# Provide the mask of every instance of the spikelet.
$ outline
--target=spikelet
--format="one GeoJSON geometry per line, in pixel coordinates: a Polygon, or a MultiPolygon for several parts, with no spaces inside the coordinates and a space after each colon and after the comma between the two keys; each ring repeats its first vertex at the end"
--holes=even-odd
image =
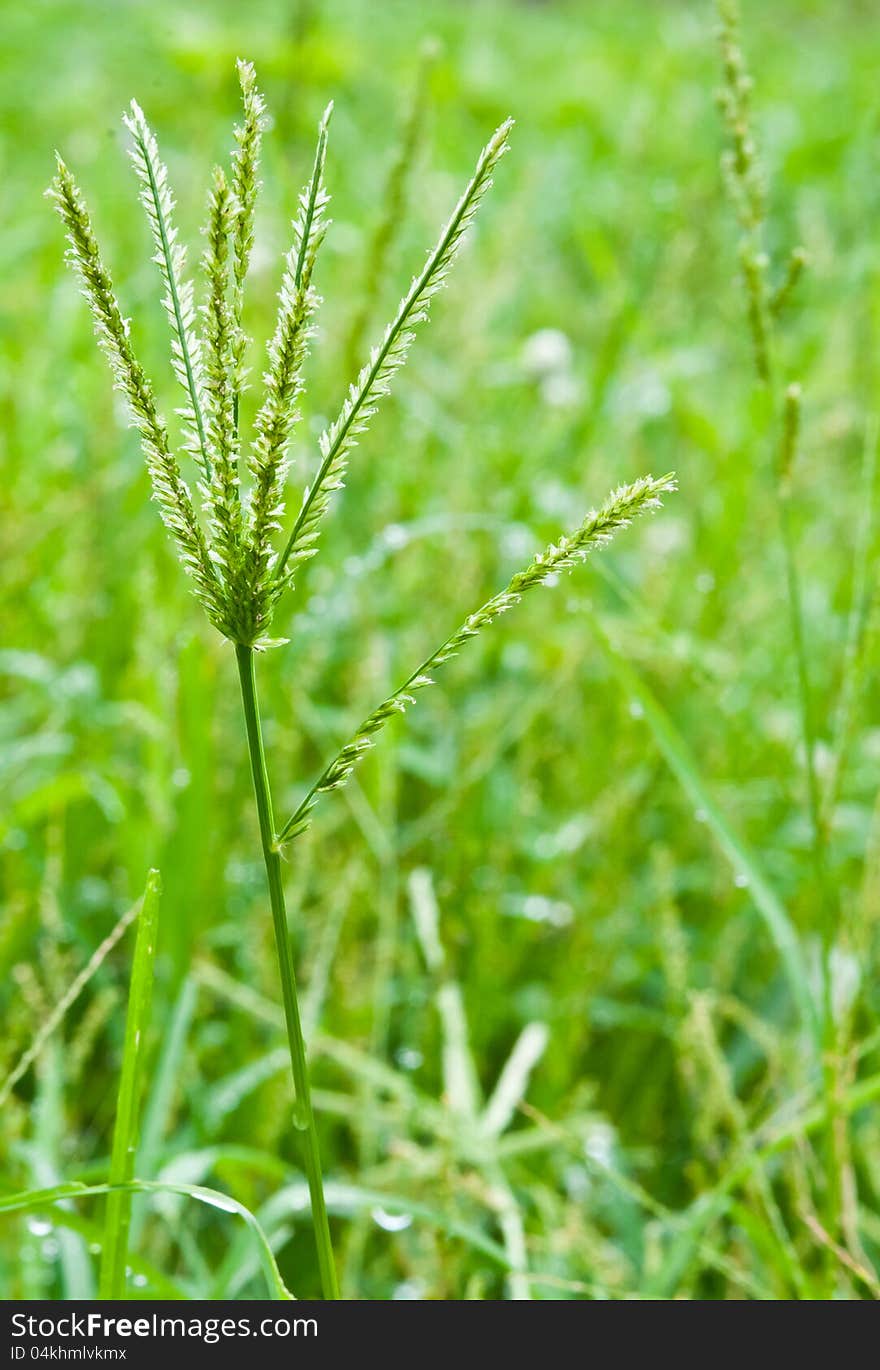
{"type": "Polygon", "coordinates": [[[497,130],[480,155],[473,175],[421,273],[415,277],[391,324],[352,385],[339,416],[320,439],[321,461],[314,482],[304,493],[300,511],[274,573],[283,587],[291,583],[298,563],[314,555],[321,521],[329,507],[331,494],[343,487],[349,455],[377,408],[380,399],[389,392],[394,373],[405,363],[413,339],[415,326],[427,318],[431,300],[444,283],[454,257],[484,195],[492,183],[493,171],[508,148],[507,138],[513,123],[509,118],[497,130]]]}
{"type": "Polygon", "coordinates": [[[132,425],[139,432],[156,502],[165,523],[177,543],[182,562],[194,582],[195,592],[215,624],[223,615],[223,594],[188,488],[175,458],[170,451],[165,424],[158,412],[151,386],[133,352],[127,322],[122,316],[113,291],[111,278],[101,258],[84,201],[65,163],[58,156],[56,175],[49,192],[67,231],[68,260],[82,282],[83,293],[91,309],[99,342],[109,360],[115,385],[126,399],[132,425]]]}
{"type": "Polygon", "coordinates": [[[300,195],[298,213],[293,224],[293,243],[287,256],[279,297],[279,309],[275,330],[268,347],[269,365],[264,375],[265,397],[254,422],[255,435],[248,464],[253,480],[248,510],[241,593],[250,597],[250,637],[258,639],[283,586],[273,584],[271,573],[276,556],[272,546],[272,536],[279,528],[284,508],[283,493],[288,471],[287,446],[299,415],[297,404],[304,385],[303,368],[313,330],[312,319],[320,299],[312,285],[315,262],[329,224],[325,211],[330,200],[323,183],[331,102],[321,119],[312,176],[300,195]]]}
{"type": "Polygon", "coordinates": [[[207,434],[214,459],[209,483],[204,489],[213,535],[213,549],[227,585],[231,586],[238,569],[241,549],[242,517],[239,490],[239,443],[235,410],[235,325],[228,298],[229,278],[229,243],[237,210],[225,174],[219,166],[215,171],[209,201],[203,265],[208,284],[208,299],[202,310],[204,322],[204,367],[207,434]]]}
{"type": "Polygon", "coordinates": [[[275,843],[279,847],[305,830],[320,795],[344,786],[357,765],[374,745],[375,737],[395,715],[405,713],[418,691],[434,683],[432,672],[456,655],[466,643],[496,619],[519,603],[524,594],[583,561],[592,551],[607,544],[617,531],[627,527],[638,515],[660,507],[661,495],[676,489],[674,477],[670,474],[660,478],[644,477],[613,492],[598,511],[591,511],[576,531],[548,547],[513,577],[504,589],[467,617],[461,626],[406,679],[402,686],[380,704],[360,726],[350,740],[324,770],[287,823],[280,829],[275,843]]]}
{"type": "Polygon", "coordinates": [[[766,217],[766,191],[751,124],[751,103],[752,81],[745,64],[740,39],[738,6],[735,0],[717,0],[723,81],[717,97],[730,138],[730,147],[723,158],[722,167],[744,231],[748,232],[760,228],[766,217]]]}
{"type": "Polygon", "coordinates": [[[751,98],[752,80],[747,70],[740,39],[738,0],[717,0],[723,83],[717,97],[728,133],[729,145],[722,157],[722,174],[740,225],[739,261],[745,291],[748,322],[757,374],[762,382],[770,383],[774,369],[774,345],[773,322],[791,302],[807,261],[803,248],[796,248],[790,253],[781,282],[771,291],[768,276],[771,264],[764,246],[764,235],[767,217],[766,188],[752,126],[751,98]]]}
{"type": "Polygon", "coordinates": [[[257,177],[262,136],[266,126],[265,103],[256,85],[253,63],[239,60],[237,66],[242,98],[244,117],[242,124],[235,128],[236,147],[232,159],[231,190],[237,207],[233,237],[233,267],[232,312],[234,324],[234,355],[235,373],[233,382],[236,410],[239,396],[245,387],[246,377],[244,362],[248,339],[243,328],[244,289],[253,247],[256,202],[261,183],[257,177]]]}
{"type": "Polygon", "coordinates": [[[163,301],[172,330],[172,365],[188,401],[179,411],[185,426],[185,445],[199,463],[205,480],[209,482],[213,463],[206,430],[205,407],[199,338],[196,333],[192,283],[184,278],[185,250],[179,241],[173,221],[174,201],[168,184],[167,171],[159,156],[156,140],[139,105],[132,100],[129,114],[124,116],[124,122],[132,136],[131,158],[141,184],[141,199],[146,211],[155,246],[154,261],[159,265],[165,290],[163,301]]]}

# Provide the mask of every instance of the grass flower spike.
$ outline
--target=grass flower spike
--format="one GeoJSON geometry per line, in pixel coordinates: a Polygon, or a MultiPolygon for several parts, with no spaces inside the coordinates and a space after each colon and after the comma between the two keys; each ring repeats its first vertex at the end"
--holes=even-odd
{"type": "Polygon", "coordinates": [[[351,455],[404,361],[508,148],[511,120],[505,121],[488,141],[453,212],[390,322],[346,392],[338,415],[320,438],[315,475],[301,494],[296,515],[285,528],[289,465],[288,448],[299,414],[306,361],[319,300],[315,283],[319,253],[329,226],[325,172],[332,105],[319,123],[313,167],[299,198],[280,283],[277,318],[268,346],[262,393],[249,441],[240,431],[240,397],[246,383],[245,283],[252,254],[260,146],[265,127],[265,106],[251,64],[238,63],[244,111],[229,170],[215,169],[210,187],[203,257],[205,299],[198,310],[174,220],[174,201],[154,135],[136,102],[125,119],[170,321],[172,367],[185,396],[181,409],[183,454],[192,461],[200,499],[194,500],[133,347],[77,185],[60,158],[51,192],[67,233],[70,261],[79,275],[101,344],[142,441],[156,502],[210,621],[235,647],[259,829],[274,931],[295,1099],[293,1116],[308,1184],[321,1284],[327,1299],[338,1293],[282,878],[281,849],[305,829],[319,796],[342,786],[390,719],[404,712],[445,662],[531,590],[570,570],[675,487],[672,477],[645,478],[619,488],[571,534],[561,537],[514,575],[503,590],[476,609],[368,716],[308,790],[294,815],[276,827],[256,686],[255,653],[275,643],[268,633],[285,592],[293,587],[297,568],[316,553],[320,529],[334,493],[342,489],[351,455]]]}
{"type": "Polygon", "coordinates": [[[517,605],[529,590],[545,584],[554,576],[573,567],[610,540],[617,531],[625,527],[639,514],[659,507],[661,494],[675,490],[675,481],[671,474],[659,479],[646,477],[615,491],[599,511],[592,511],[572,535],[563,537],[536,556],[527,567],[516,573],[504,589],[467,617],[458,629],[412,672],[400,688],[382,702],[360,726],[353,737],[327,766],[278,835],[278,845],[290,840],[308,827],[309,816],[320,795],[344,786],[358,763],[373,746],[375,737],[395,714],[403,714],[414,701],[416,692],[434,683],[431,673],[458,653],[464,645],[498,617],[517,605]]]}

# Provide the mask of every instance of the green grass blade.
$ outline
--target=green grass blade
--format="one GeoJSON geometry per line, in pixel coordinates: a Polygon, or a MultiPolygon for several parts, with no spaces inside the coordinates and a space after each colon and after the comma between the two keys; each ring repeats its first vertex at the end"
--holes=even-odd
{"type": "Polygon", "coordinates": [[[128,1184],[133,1176],[138,1134],[138,1118],[143,1069],[144,1051],[151,1005],[157,925],[161,888],[159,872],[150,870],[138,923],[126,1022],[123,1062],[118,1094],[109,1177],[111,1187],[106,1207],[104,1240],[99,1281],[99,1298],[118,1299],[125,1296],[128,1235],[131,1216],[131,1193],[117,1187],[128,1184]]]}
{"type": "Polygon", "coordinates": [[[106,1195],[110,1196],[143,1193],[171,1193],[190,1198],[215,1209],[241,1217],[258,1243],[262,1267],[273,1298],[292,1301],[293,1296],[283,1282],[270,1244],[263,1228],[252,1212],[239,1202],[216,1190],[196,1185],[132,1180],[123,1184],[86,1185],[76,1182],[67,1182],[43,1189],[36,1189],[0,1197],[0,1215],[19,1212],[38,1211],[65,1200],[106,1195]]]}
{"type": "MultiPolygon", "coordinates": [[[[61,1043],[56,1040],[50,1042],[40,1062],[36,1093],[33,1106],[34,1137],[31,1146],[30,1183],[40,1186],[55,1184],[61,1180],[65,1142],[69,1129],[68,1098],[65,1075],[65,1054],[61,1043]]],[[[58,1235],[57,1265],[63,1301],[95,1298],[93,1272],[85,1244],[78,1235],[63,1229],[58,1235]]],[[[47,1297],[46,1292],[35,1293],[31,1297],[47,1297]]]]}
{"type": "Polygon", "coordinates": [[[754,905],[764,922],[779,954],[799,1015],[817,1046],[821,1046],[821,1025],[798,935],[782,903],[765,876],[754,853],[736,832],[707,787],[692,752],[665,709],[647,683],[624,656],[613,646],[594,614],[589,611],[589,619],[597,641],[611,669],[628,698],[636,700],[664,758],[688,797],[705,815],[706,822],[722,851],[738,874],[745,878],[754,905]]]}
{"type": "MultiPolygon", "coordinates": [[[[136,1168],[142,1177],[151,1178],[156,1174],[163,1141],[174,1106],[178,1087],[181,1078],[183,1061],[198,994],[198,983],[193,975],[188,975],[185,979],[165,1030],[143,1111],[143,1121],[136,1168]]],[[[136,1245],[141,1226],[141,1208],[139,1204],[134,1210],[130,1230],[130,1245],[136,1245]]]]}

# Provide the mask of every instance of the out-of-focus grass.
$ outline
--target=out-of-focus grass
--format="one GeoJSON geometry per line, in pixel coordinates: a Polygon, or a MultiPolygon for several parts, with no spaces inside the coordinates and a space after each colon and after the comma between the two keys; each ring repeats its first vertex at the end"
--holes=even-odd
{"type": "MultiPolygon", "coordinates": [[[[663,763],[638,698],[627,697],[591,634],[593,611],[675,723],[719,809],[751,848],[815,962],[818,921],[779,547],[736,268],[736,235],[721,193],[712,9],[700,4],[273,4],[36,4],[3,14],[0,207],[3,603],[0,672],[2,1074],[156,865],[166,888],[142,1179],[214,1184],[257,1213],[287,1176],[289,1201],[261,1214],[292,1290],[315,1292],[292,1158],[270,947],[230,661],[186,596],[155,514],[134,437],[123,428],[43,195],[56,145],[78,171],[138,342],[171,409],[165,326],[117,115],[134,94],[157,127],[195,254],[210,161],[225,150],[235,109],[234,57],[254,59],[273,112],[250,317],[258,339],[268,334],[288,221],[323,104],[337,100],[328,172],[335,221],[321,263],[323,309],[293,487],[312,471],[317,433],[350,379],[340,368],[399,117],[426,34],[441,39],[410,210],[372,332],[399,297],[487,132],[512,112],[516,139],[476,233],[388,405],[355,456],[350,483],[285,626],[296,647],[264,663],[265,710],[280,806],[407,668],[528,553],[618,481],[675,467],[682,491],[662,518],[611,553],[608,577],[588,569],[477,646],[317,818],[287,871],[299,955],[317,1034],[312,1060],[348,1293],[461,1297],[502,1293],[504,1218],[488,1176],[500,1164],[521,1219],[536,1296],[861,1292],[877,1245],[877,1116],[864,1106],[876,1068],[877,765],[874,616],[829,857],[841,914],[838,995],[852,1017],[851,1175],[857,1194],[830,1266],[813,1204],[821,1195],[822,1153],[802,1140],[817,1089],[778,952],[700,812],[663,763]],[[414,868],[429,868],[484,1094],[489,1095],[520,1031],[540,1021],[550,1032],[521,1110],[488,1157],[442,1100],[441,1029],[405,895],[414,868]],[[774,1234],[766,1186],[789,1231],[797,1279],[774,1234]],[[762,1160],[778,1113],[798,1144],[762,1160]]],[[[812,265],[787,331],[786,369],[806,387],[794,512],[823,769],[830,755],[850,613],[865,431],[876,404],[878,28],[869,5],[778,2],[744,14],[778,245],[805,245],[812,265]]],[[[125,961],[116,953],[3,1113],[2,1170],[6,1189],[105,1178],[124,1019],[125,961]]],[[[223,1214],[165,1196],[134,1212],[142,1270],[159,1269],[191,1293],[261,1294],[259,1265],[246,1240],[230,1242],[223,1214]]],[[[81,1231],[7,1218],[0,1229],[0,1286],[6,1296],[79,1294],[97,1210],[81,1204],[81,1231]]]]}

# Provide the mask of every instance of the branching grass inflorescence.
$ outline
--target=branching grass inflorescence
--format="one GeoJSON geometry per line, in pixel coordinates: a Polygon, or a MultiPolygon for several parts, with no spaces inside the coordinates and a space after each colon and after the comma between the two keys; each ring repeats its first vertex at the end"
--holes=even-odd
{"type": "Polygon", "coordinates": [[[255,651],[273,644],[267,635],[280,598],[293,583],[298,566],[312,555],[334,492],[342,488],[350,455],[407,356],[419,324],[424,322],[509,142],[510,119],[498,128],[480,154],[471,180],[388,327],[351,384],[338,416],[320,439],[317,468],[280,550],[290,438],[298,418],[304,367],[319,299],[313,282],[317,256],[329,225],[324,177],[331,105],[320,122],[312,173],[300,197],[280,286],[277,321],[268,348],[263,392],[247,457],[248,488],[243,491],[239,399],[245,383],[244,287],[253,244],[258,164],[266,111],[251,64],[238,63],[244,110],[229,173],[216,168],[209,195],[203,266],[208,290],[198,315],[173,219],[174,203],[154,136],[136,102],[125,120],[164,287],[164,304],[172,329],[172,366],[184,392],[183,447],[195,460],[206,523],[200,519],[141,367],[96,244],[84,202],[61,159],[51,192],[67,231],[70,258],[81,279],[99,337],[141,437],[156,501],[211,621],[235,646],[262,848],[273,920],[295,1096],[294,1116],[307,1175],[323,1293],[335,1298],[337,1287],[282,880],[280,847],[303,830],[319,795],[342,786],[389,719],[405,711],[417,692],[432,683],[433,672],[528,592],[578,563],[675,487],[671,475],[622,486],[573,533],[550,545],[466,620],[360,725],[279,832],[275,825],[254,672],[255,651]]]}

